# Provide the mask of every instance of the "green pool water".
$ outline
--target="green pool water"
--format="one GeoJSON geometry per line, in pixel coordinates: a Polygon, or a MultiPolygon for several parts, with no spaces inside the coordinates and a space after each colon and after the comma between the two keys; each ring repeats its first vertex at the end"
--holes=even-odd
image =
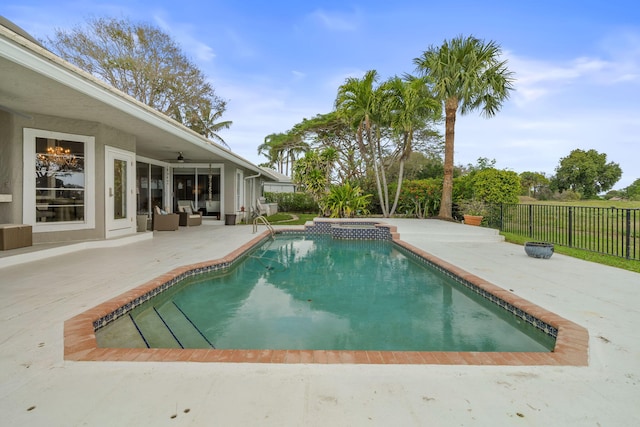
{"type": "MultiPolygon", "coordinates": [[[[268,241],[252,252],[232,270],[189,279],[133,310],[130,317],[150,347],[261,349],[383,350],[406,351],[509,351],[548,352],[553,348],[554,339],[492,303],[473,293],[443,274],[406,256],[404,250],[390,242],[380,241],[335,240],[326,236],[285,236],[268,241]],[[160,332],[163,323],[172,333],[160,332]]],[[[124,337],[128,334],[107,331],[107,335],[124,337]]]]}

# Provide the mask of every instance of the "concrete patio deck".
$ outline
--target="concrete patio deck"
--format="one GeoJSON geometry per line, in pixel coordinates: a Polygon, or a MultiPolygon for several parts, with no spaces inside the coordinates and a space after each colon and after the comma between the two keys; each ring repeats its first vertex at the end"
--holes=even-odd
{"type": "Polygon", "coordinates": [[[505,243],[491,230],[437,220],[384,220],[398,227],[401,239],[411,244],[584,327],[589,330],[589,367],[549,366],[380,365],[157,362],[75,362],[63,360],[63,323],[68,319],[176,267],[222,257],[255,237],[250,226],[226,226],[210,223],[173,232],[144,233],[121,246],[103,247],[103,243],[83,244],[79,252],[68,246],[19,250],[0,253],[0,407],[3,425],[48,426],[147,426],[249,426],[370,426],[531,425],[562,426],[573,425],[628,426],[640,424],[640,333],[637,328],[640,318],[640,275],[555,254],[550,260],[527,258],[522,247],[505,243]]]}

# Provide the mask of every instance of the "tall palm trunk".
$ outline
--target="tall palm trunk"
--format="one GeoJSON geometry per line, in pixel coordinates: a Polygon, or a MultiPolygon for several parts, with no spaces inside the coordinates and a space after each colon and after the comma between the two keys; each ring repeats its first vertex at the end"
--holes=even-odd
{"type": "Polygon", "coordinates": [[[406,160],[410,157],[411,152],[413,136],[413,130],[411,129],[407,132],[405,132],[404,139],[404,148],[400,158],[399,166],[398,179],[394,201],[393,205],[389,212],[389,216],[394,215],[399,201],[399,196],[400,196],[404,173],[404,168],[406,160]]]}
{"type": "Polygon", "coordinates": [[[454,146],[455,128],[456,114],[458,107],[458,99],[454,97],[446,99],[445,106],[445,141],[444,168],[443,189],[439,217],[445,219],[452,219],[452,203],[453,181],[454,157],[454,146]]]}
{"type": "Polygon", "coordinates": [[[370,128],[368,134],[371,159],[372,166],[374,170],[376,181],[376,185],[383,217],[389,217],[389,211],[388,190],[381,149],[380,144],[380,129],[376,126],[375,133],[375,141],[373,139],[370,128]]]}

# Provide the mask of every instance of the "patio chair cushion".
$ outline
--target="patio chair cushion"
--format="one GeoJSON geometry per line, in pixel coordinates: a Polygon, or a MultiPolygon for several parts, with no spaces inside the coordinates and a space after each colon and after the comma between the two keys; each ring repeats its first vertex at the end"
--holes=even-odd
{"type": "Polygon", "coordinates": [[[179,219],[180,219],[178,214],[171,214],[167,213],[156,206],[154,209],[154,213],[152,221],[154,226],[152,227],[154,231],[173,231],[179,229],[179,219]],[[165,212],[164,214],[161,212],[165,212]]]}
{"type": "Polygon", "coordinates": [[[179,226],[198,226],[202,224],[202,214],[199,212],[190,214],[186,212],[179,212],[179,226]]]}

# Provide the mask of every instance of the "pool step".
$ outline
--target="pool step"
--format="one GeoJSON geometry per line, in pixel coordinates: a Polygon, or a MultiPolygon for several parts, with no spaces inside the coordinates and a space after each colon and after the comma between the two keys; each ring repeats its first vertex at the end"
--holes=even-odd
{"type": "Polygon", "coordinates": [[[118,318],[110,324],[110,327],[98,329],[95,333],[98,347],[109,348],[148,348],[143,338],[129,315],[125,315],[118,318]]]}
{"type": "Polygon", "coordinates": [[[212,348],[213,346],[203,337],[201,333],[196,327],[176,305],[172,302],[168,302],[156,308],[158,313],[180,342],[184,348],[212,348]]]}
{"type": "Polygon", "coordinates": [[[150,348],[183,348],[172,334],[159,315],[154,309],[154,307],[151,307],[134,316],[133,320],[144,339],[148,344],[150,348]]]}

